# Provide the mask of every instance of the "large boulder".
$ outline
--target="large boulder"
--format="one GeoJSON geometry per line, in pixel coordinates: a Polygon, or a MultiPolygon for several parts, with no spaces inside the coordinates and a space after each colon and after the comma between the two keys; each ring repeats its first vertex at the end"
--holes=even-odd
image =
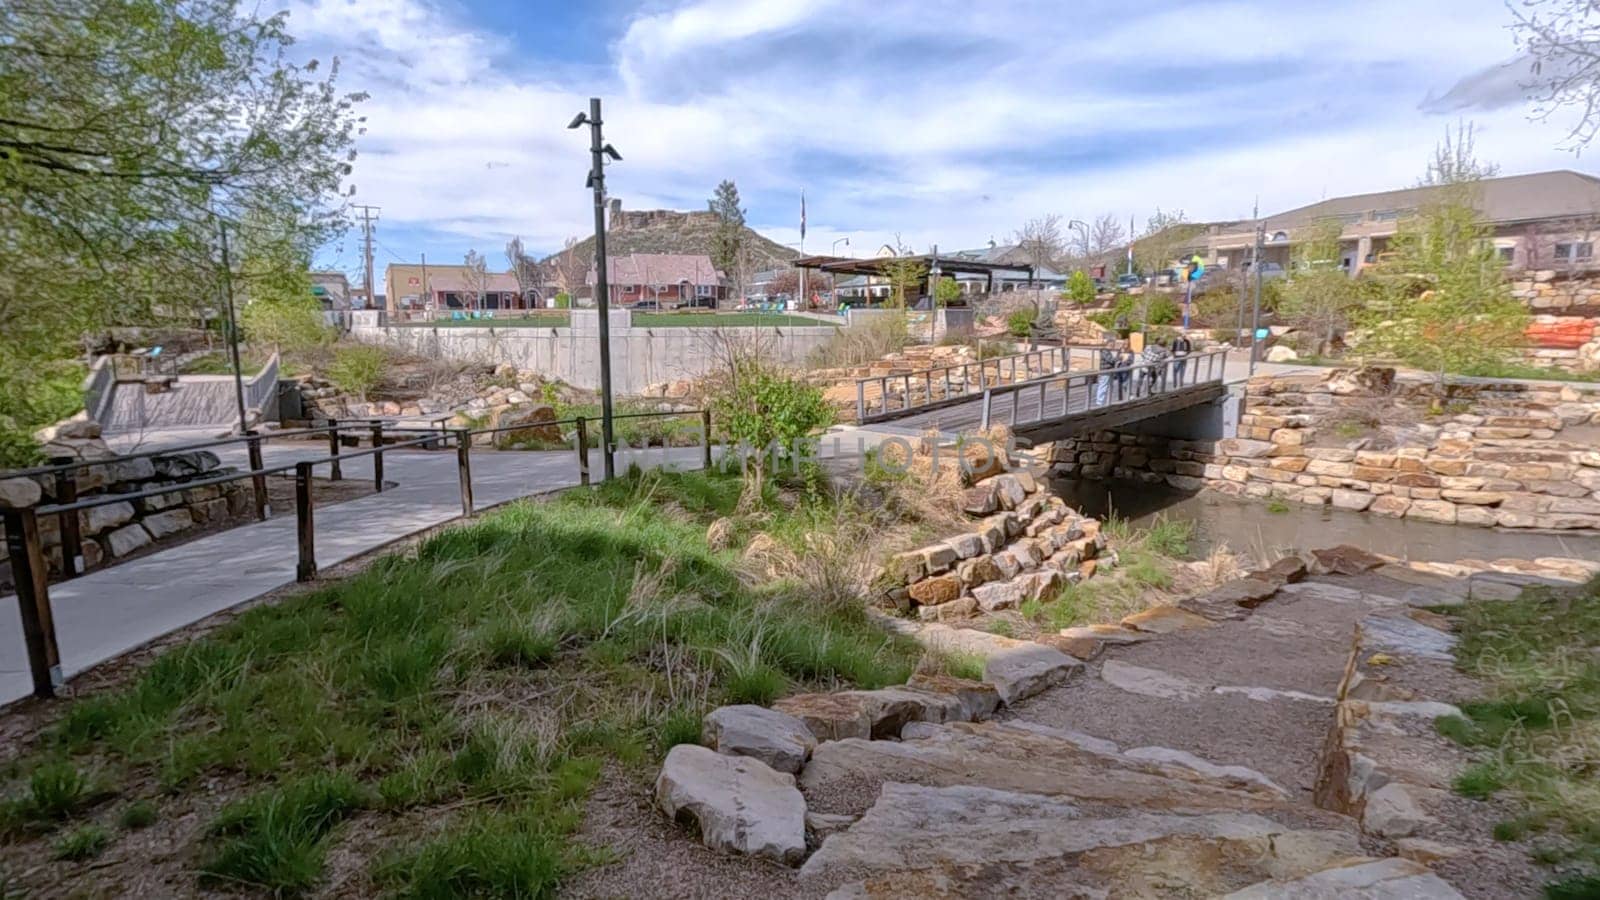
{"type": "Polygon", "coordinates": [[[31,478],[14,478],[0,479],[0,507],[21,508],[37,505],[42,498],[42,490],[39,484],[31,478]]]}
{"type": "Polygon", "coordinates": [[[745,756],[757,759],[779,772],[798,773],[818,741],[803,721],[781,712],[756,705],[743,704],[718,708],[705,717],[703,724],[703,742],[723,755],[745,756]]]}
{"type": "Polygon", "coordinates": [[[530,442],[560,442],[562,438],[560,427],[551,423],[558,419],[553,407],[542,404],[521,404],[494,408],[490,413],[488,427],[510,429],[495,432],[493,441],[496,447],[503,448],[530,442]]]}
{"type": "Polygon", "coordinates": [[[205,450],[197,450],[163,455],[151,459],[154,474],[160,478],[177,479],[191,477],[217,469],[220,465],[220,459],[216,454],[205,450]]]}
{"type": "Polygon", "coordinates": [[[698,827],[703,844],[715,850],[767,858],[787,864],[797,864],[805,855],[805,823],[806,805],[792,775],[778,772],[754,758],[723,755],[698,745],[680,744],[670,750],[655,784],[655,800],[673,820],[698,827]]]}

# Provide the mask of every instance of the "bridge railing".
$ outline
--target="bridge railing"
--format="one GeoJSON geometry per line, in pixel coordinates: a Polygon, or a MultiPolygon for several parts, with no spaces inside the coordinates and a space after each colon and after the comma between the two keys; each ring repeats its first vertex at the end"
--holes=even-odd
{"type": "Polygon", "coordinates": [[[895,417],[917,411],[928,410],[973,399],[981,391],[1000,385],[1025,382],[1040,376],[1036,373],[1052,374],[1068,371],[1071,360],[1071,350],[1056,345],[1022,353],[902,373],[871,376],[856,380],[857,421],[863,423],[895,417]]]}
{"type": "Polygon", "coordinates": [[[980,428],[986,430],[996,424],[1006,424],[1013,428],[1132,403],[1209,384],[1224,382],[1226,350],[1216,350],[1150,363],[1136,363],[1129,366],[1048,376],[1014,384],[996,386],[985,390],[982,398],[980,428]]]}

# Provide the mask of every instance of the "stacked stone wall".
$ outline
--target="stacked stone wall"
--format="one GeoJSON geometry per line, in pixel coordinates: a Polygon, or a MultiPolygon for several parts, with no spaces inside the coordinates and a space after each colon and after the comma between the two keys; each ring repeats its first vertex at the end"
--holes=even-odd
{"type": "Polygon", "coordinates": [[[1428,415],[1433,387],[1421,382],[1394,383],[1392,370],[1332,370],[1328,374],[1255,378],[1250,383],[1237,437],[1216,441],[1188,441],[1156,436],[1104,432],[1055,445],[1050,455],[1057,474],[1094,479],[1128,479],[1258,499],[1331,506],[1376,515],[1453,524],[1544,529],[1600,529],[1600,390],[1520,383],[1451,385],[1441,414],[1428,415]]]}

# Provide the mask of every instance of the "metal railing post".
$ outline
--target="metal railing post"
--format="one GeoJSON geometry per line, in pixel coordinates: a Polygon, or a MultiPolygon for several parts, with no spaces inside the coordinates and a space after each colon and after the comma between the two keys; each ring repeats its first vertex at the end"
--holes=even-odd
{"type": "Polygon", "coordinates": [[[857,380],[857,396],[856,400],[857,414],[857,420],[858,424],[863,422],[866,414],[864,380],[857,380]]]}
{"type": "Polygon", "coordinates": [[[980,431],[987,432],[990,426],[992,403],[993,398],[992,391],[986,390],[983,396],[980,424],[980,431]]]}
{"type": "Polygon", "coordinates": [[[374,484],[376,492],[382,492],[384,487],[383,444],[383,425],[382,421],[375,421],[371,427],[371,438],[374,451],[373,456],[374,484]]]}
{"type": "MultiPolygon", "coordinates": [[[[62,573],[64,580],[83,574],[86,568],[82,550],[79,515],[76,510],[58,513],[58,522],[62,554],[62,573]]],[[[54,483],[55,502],[61,506],[77,502],[77,471],[74,467],[56,471],[54,483]]],[[[75,461],[73,457],[52,457],[50,462],[55,465],[65,465],[75,461]]]]}
{"type": "Polygon", "coordinates": [[[342,481],[342,467],[339,459],[340,449],[340,428],[337,420],[330,418],[328,422],[330,429],[328,433],[332,460],[330,468],[330,481],[342,481]]]}
{"type": "Polygon", "coordinates": [[[711,439],[712,420],[710,409],[701,410],[702,445],[703,449],[702,461],[704,469],[711,470],[713,463],[713,459],[711,439]]]}
{"type": "Polygon", "coordinates": [[[590,485],[590,470],[587,452],[588,446],[586,418],[580,417],[576,420],[575,443],[579,471],[580,485],[590,485]]]}
{"type": "Polygon", "coordinates": [[[474,513],[470,465],[470,432],[466,429],[457,429],[455,432],[457,439],[458,470],[463,517],[471,517],[474,513]]]}
{"type": "MultiPolygon", "coordinates": [[[[267,485],[265,475],[254,474],[251,479],[255,516],[258,521],[265,521],[270,515],[270,510],[267,485]]],[[[245,432],[247,439],[248,462],[251,471],[259,473],[264,466],[260,439],[257,431],[252,429],[245,432]]]]}
{"type": "Polygon", "coordinates": [[[317,571],[315,557],[312,485],[312,464],[309,460],[295,463],[296,516],[298,557],[295,579],[299,582],[308,582],[316,579],[317,571]]]}
{"type": "Polygon", "coordinates": [[[33,508],[2,508],[0,513],[6,532],[6,540],[21,620],[34,696],[44,698],[53,697],[56,688],[63,683],[59,652],[49,598],[46,565],[42,550],[36,513],[33,508]]]}

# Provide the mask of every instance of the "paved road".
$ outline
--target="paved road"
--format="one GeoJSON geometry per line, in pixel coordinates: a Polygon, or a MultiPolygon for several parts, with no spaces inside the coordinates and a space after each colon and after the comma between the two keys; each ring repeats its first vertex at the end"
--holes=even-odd
{"type": "MultiPolygon", "coordinates": [[[[52,586],[50,592],[64,674],[69,676],[184,626],[294,582],[297,557],[296,522],[292,511],[279,511],[272,519],[222,532],[52,586]]],[[[315,511],[318,567],[327,567],[459,517],[461,510],[455,454],[397,450],[385,454],[385,480],[398,483],[392,489],[315,511]]],[[[527,496],[579,484],[576,462],[572,451],[481,453],[472,455],[474,499],[479,509],[527,496]]],[[[31,691],[17,600],[0,596],[0,704],[27,696],[31,691]]],[[[702,452],[697,447],[650,451],[617,458],[621,470],[634,459],[647,466],[699,467],[702,452]]],[[[266,445],[264,451],[268,465],[324,456],[321,445],[266,445]]],[[[345,478],[372,478],[369,456],[343,463],[345,478]]],[[[198,434],[153,436],[145,441],[147,448],[199,439],[198,434]]],[[[243,464],[243,449],[221,448],[225,463],[243,464]]],[[[591,453],[591,472],[601,473],[600,453],[591,453]]]]}

